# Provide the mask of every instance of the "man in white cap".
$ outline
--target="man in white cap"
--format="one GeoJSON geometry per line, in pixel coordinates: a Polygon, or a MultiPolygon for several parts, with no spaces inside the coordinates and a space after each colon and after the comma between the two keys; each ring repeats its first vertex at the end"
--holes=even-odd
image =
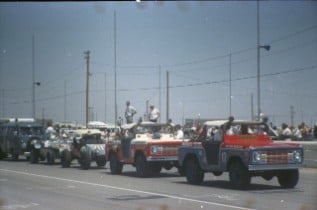
{"type": "Polygon", "coordinates": [[[133,123],[133,116],[137,113],[135,108],[134,107],[130,105],[130,101],[128,101],[127,100],[126,105],[125,116],[127,125],[129,123],[133,123]]]}
{"type": "Polygon", "coordinates": [[[149,120],[152,122],[157,122],[159,117],[160,117],[160,111],[155,107],[154,106],[152,103],[150,106],[150,115],[149,120]]]}

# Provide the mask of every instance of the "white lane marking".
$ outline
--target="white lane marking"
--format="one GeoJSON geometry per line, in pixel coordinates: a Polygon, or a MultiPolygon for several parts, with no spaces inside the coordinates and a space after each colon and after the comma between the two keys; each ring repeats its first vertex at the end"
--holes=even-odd
{"type": "Polygon", "coordinates": [[[30,208],[41,205],[36,203],[35,203],[32,203],[23,205],[19,204],[15,204],[3,206],[2,207],[1,209],[6,209],[10,210],[8,209],[12,210],[11,209],[15,210],[16,209],[25,209],[30,208]]]}
{"type": "Polygon", "coordinates": [[[56,180],[69,182],[82,184],[107,188],[124,191],[146,194],[151,195],[160,196],[172,199],[181,200],[191,202],[200,203],[208,205],[211,205],[223,207],[235,209],[248,210],[256,210],[254,209],[237,206],[224,204],[200,200],[187,198],[183,197],[170,195],[161,193],[158,193],[146,191],[137,190],[126,188],[118,187],[109,185],[105,185],[87,182],[69,179],[55,177],[30,173],[5,169],[0,169],[0,171],[10,172],[13,173],[39,177],[44,178],[52,179],[56,180]]]}
{"type": "Polygon", "coordinates": [[[235,196],[226,195],[218,194],[212,194],[211,197],[216,197],[214,198],[222,199],[230,201],[234,201],[239,199],[235,198],[235,196]]]}

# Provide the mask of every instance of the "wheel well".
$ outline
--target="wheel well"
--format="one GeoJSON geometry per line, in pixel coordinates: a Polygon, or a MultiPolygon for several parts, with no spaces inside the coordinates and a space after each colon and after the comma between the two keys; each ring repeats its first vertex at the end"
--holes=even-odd
{"type": "Polygon", "coordinates": [[[227,170],[229,170],[231,164],[235,162],[239,162],[244,165],[243,162],[240,157],[236,156],[232,156],[234,157],[230,157],[227,163],[227,170]]]}
{"type": "Polygon", "coordinates": [[[182,166],[183,168],[184,166],[184,165],[186,162],[187,161],[190,159],[194,159],[195,160],[199,163],[199,162],[195,154],[191,153],[189,155],[188,153],[184,159],[182,166]]]}
{"type": "Polygon", "coordinates": [[[116,152],[114,150],[110,150],[108,154],[107,155],[107,159],[109,159],[112,154],[116,155],[116,152]]]}
{"type": "Polygon", "coordinates": [[[139,150],[140,151],[136,151],[134,157],[134,162],[136,162],[136,158],[140,155],[144,156],[144,153],[143,152],[139,150]]]}

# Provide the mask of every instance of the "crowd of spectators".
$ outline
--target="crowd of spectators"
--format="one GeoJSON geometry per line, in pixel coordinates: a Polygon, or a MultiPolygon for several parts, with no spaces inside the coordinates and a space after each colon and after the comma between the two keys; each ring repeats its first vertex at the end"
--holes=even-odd
{"type": "Polygon", "coordinates": [[[281,127],[277,128],[278,127],[273,126],[273,129],[278,133],[279,137],[279,139],[285,140],[288,139],[302,141],[317,140],[317,124],[316,124],[312,127],[310,127],[303,122],[297,126],[289,126],[288,124],[284,123],[282,123],[281,127]]]}

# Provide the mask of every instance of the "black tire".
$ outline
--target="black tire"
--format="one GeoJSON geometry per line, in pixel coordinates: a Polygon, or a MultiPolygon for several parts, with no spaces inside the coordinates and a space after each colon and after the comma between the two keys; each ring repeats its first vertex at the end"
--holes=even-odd
{"type": "Polygon", "coordinates": [[[110,156],[110,161],[109,166],[110,164],[110,170],[112,174],[120,174],[122,173],[123,165],[118,159],[115,153],[112,153],[110,156]]]}
{"type": "Polygon", "coordinates": [[[150,170],[151,174],[155,176],[159,175],[162,169],[163,168],[159,165],[152,165],[151,167],[150,165],[150,170]]]}
{"type": "Polygon", "coordinates": [[[136,160],[136,164],[135,162],[136,168],[136,172],[138,177],[148,177],[150,174],[150,170],[147,162],[144,156],[145,155],[140,154],[138,156],[137,154],[136,160]]]}
{"type": "Polygon", "coordinates": [[[229,167],[229,179],[232,186],[236,189],[245,189],[249,186],[251,181],[251,177],[246,167],[239,161],[234,161],[229,167]]]}
{"type": "Polygon", "coordinates": [[[86,151],[81,151],[80,153],[81,155],[80,160],[81,168],[85,170],[88,170],[90,168],[91,164],[91,157],[90,150],[84,150],[86,151]]]}
{"type": "Polygon", "coordinates": [[[7,153],[1,150],[3,149],[0,147],[0,160],[1,160],[7,157],[7,153]]]}
{"type": "Polygon", "coordinates": [[[214,171],[212,172],[214,176],[220,176],[224,173],[221,171],[214,171]]]}
{"type": "Polygon", "coordinates": [[[19,159],[19,154],[12,154],[11,159],[13,161],[18,161],[19,159]]]}
{"type": "Polygon", "coordinates": [[[70,151],[66,150],[63,150],[61,153],[61,164],[63,168],[67,168],[70,167],[71,161],[71,155],[70,151]]]}
{"type": "Polygon", "coordinates": [[[282,171],[277,175],[278,181],[281,187],[286,188],[293,188],[297,185],[299,178],[299,173],[298,169],[293,169],[295,170],[288,170],[282,171]]]}
{"type": "Polygon", "coordinates": [[[186,175],[184,167],[179,167],[177,169],[179,174],[181,175],[179,176],[185,176],[186,175]]]}
{"type": "Polygon", "coordinates": [[[104,167],[106,164],[106,160],[105,156],[97,156],[96,159],[96,163],[98,167],[104,167]]]}
{"type": "Polygon", "coordinates": [[[185,172],[186,178],[188,183],[197,185],[202,183],[204,178],[204,172],[199,165],[199,164],[197,160],[193,158],[190,158],[186,160],[185,165],[185,172]]]}
{"type": "Polygon", "coordinates": [[[49,149],[46,155],[47,163],[47,164],[52,165],[55,163],[55,152],[51,149],[49,149]]]}
{"type": "Polygon", "coordinates": [[[30,152],[30,163],[34,164],[39,162],[39,150],[37,149],[32,148],[30,152]]]}

